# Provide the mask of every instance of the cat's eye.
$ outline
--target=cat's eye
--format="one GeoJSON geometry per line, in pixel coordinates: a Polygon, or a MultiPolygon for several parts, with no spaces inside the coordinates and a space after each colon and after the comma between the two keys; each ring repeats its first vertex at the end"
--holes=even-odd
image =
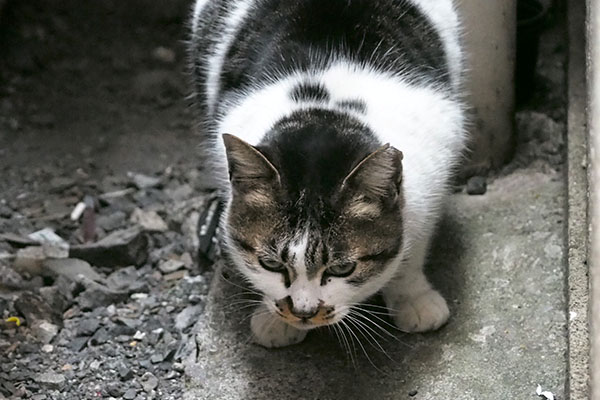
{"type": "Polygon", "coordinates": [[[259,263],[264,269],[272,272],[276,272],[280,273],[285,271],[285,266],[281,263],[277,261],[269,259],[265,259],[259,258],[259,263]]]}
{"type": "Polygon", "coordinates": [[[326,273],[331,276],[340,277],[346,277],[352,274],[356,267],[356,262],[348,262],[346,263],[335,264],[327,268],[326,273]]]}

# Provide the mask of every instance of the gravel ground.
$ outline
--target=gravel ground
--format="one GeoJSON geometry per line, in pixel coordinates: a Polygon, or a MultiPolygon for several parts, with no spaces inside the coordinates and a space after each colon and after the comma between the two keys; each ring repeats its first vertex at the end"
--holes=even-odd
{"type": "MultiPolygon", "coordinates": [[[[0,94],[0,399],[81,399],[104,398],[143,399],[178,399],[183,394],[185,378],[181,361],[196,348],[189,331],[204,309],[212,271],[203,251],[211,242],[198,237],[198,226],[212,198],[204,179],[208,174],[199,163],[190,122],[194,119],[184,99],[187,92],[184,49],[186,1],[172,1],[172,7],[160,7],[150,0],[80,2],[51,0],[25,2],[7,1],[0,22],[0,94]],[[78,207],[81,215],[71,215],[78,207]]],[[[518,114],[519,146],[514,160],[500,175],[534,164],[542,169],[561,170],[564,151],[564,38],[560,28],[549,29],[542,45],[537,92],[518,114]]],[[[479,177],[456,189],[480,195],[486,191],[486,179],[479,177]]]]}

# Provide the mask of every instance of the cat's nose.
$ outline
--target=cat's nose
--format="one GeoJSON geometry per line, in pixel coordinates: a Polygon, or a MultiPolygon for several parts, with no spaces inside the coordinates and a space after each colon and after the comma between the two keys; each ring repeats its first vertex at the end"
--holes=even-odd
{"type": "Polygon", "coordinates": [[[288,305],[289,309],[292,315],[303,320],[307,320],[317,315],[319,311],[319,306],[313,308],[305,307],[300,308],[294,305],[290,296],[286,298],[288,305]]]}

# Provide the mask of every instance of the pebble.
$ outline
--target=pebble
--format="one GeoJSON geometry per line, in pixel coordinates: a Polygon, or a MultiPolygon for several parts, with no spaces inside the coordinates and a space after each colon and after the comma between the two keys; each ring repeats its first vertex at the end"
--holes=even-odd
{"type": "Polygon", "coordinates": [[[121,366],[118,371],[120,379],[123,381],[127,381],[133,378],[134,377],[134,373],[132,369],[125,366],[121,366]]]}
{"type": "Polygon", "coordinates": [[[59,328],[58,326],[51,323],[47,321],[40,321],[32,324],[32,332],[35,337],[43,343],[47,343],[51,342],[54,337],[58,334],[59,328]]]}
{"type": "Polygon", "coordinates": [[[127,174],[133,184],[139,189],[146,189],[156,187],[161,184],[161,179],[159,178],[137,173],[130,172],[127,174]]]}
{"type": "Polygon", "coordinates": [[[185,267],[185,263],[180,260],[171,259],[164,261],[160,262],[158,267],[161,272],[165,274],[169,274],[181,269],[185,267]]]}
{"type": "Polygon", "coordinates": [[[169,274],[164,275],[163,278],[166,281],[170,281],[183,279],[188,274],[187,271],[183,270],[178,270],[180,271],[176,271],[169,274]]]}
{"type": "Polygon", "coordinates": [[[132,388],[125,391],[125,393],[123,395],[123,399],[127,400],[131,400],[135,399],[137,392],[137,390],[132,388]]]}
{"type": "Polygon", "coordinates": [[[190,326],[197,320],[197,316],[203,311],[203,305],[200,304],[196,305],[188,306],[181,311],[175,318],[175,328],[181,331],[186,329],[190,326]]]}
{"type": "Polygon", "coordinates": [[[85,348],[89,339],[88,337],[77,337],[72,339],[71,339],[68,345],[68,348],[75,352],[79,352],[85,348]]]}
{"type": "Polygon", "coordinates": [[[100,322],[96,319],[88,319],[81,321],[78,326],[76,335],[79,336],[91,336],[95,334],[95,333],[98,329],[100,325],[100,322]]]}
{"type": "Polygon", "coordinates": [[[49,344],[46,344],[42,346],[41,350],[45,353],[49,353],[53,352],[54,348],[54,346],[49,344]]]}
{"type": "Polygon", "coordinates": [[[96,222],[97,226],[108,232],[118,229],[124,226],[127,218],[127,214],[122,211],[118,210],[108,215],[101,215],[96,218],[96,222]]]}
{"type": "Polygon", "coordinates": [[[76,282],[80,280],[80,276],[84,276],[91,280],[98,282],[102,282],[103,280],[102,276],[97,273],[87,262],[82,260],[69,258],[62,259],[50,259],[44,261],[42,275],[45,276],[55,278],[59,276],[63,276],[69,280],[76,282]]]}
{"type": "Polygon", "coordinates": [[[411,391],[407,394],[411,397],[413,397],[417,395],[418,393],[418,391],[417,390],[413,390],[411,391]]]}
{"type": "Polygon", "coordinates": [[[184,367],[183,363],[177,362],[176,362],[172,364],[172,369],[175,371],[182,373],[184,372],[184,367]]]}
{"type": "Polygon", "coordinates": [[[147,372],[142,375],[140,382],[142,384],[143,390],[147,393],[149,393],[155,389],[158,385],[158,380],[151,372],[147,372]]]}
{"type": "Polygon", "coordinates": [[[131,222],[138,224],[146,231],[151,232],[164,232],[168,230],[168,227],[165,221],[160,216],[156,211],[145,211],[137,207],[133,212],[130,218],[131,222]]]}
{"type": "Polygon", "coordinates": [[[118,383],[112,382],[107,385],[107,392],[109,395],[117,398],[122,396],[125,392],[124,388],[118,383]]]}
{"type": "Polygon", "coordinates": [[[65,377],[64,375],[51,372],[41,373],[34,376],[34,380],[38,383],[46,386],[52,389],[60,389],[64,385],[65,381],[65,377]]]}
{"type": "Polygon", "coordinates": [[[146,261],[148,254],[148,240],[139,227],[133,227],[131,228],[115,231],[98,242],[82,245],[72,246],[69,253],[70,257],[84,260],[94,265],[100,265],[106,267],[137,265],[141,265],[146,261]]]}
{"type": "Polygon", "coordinates": [[[98,370],[100,368],[101,364],[101,362],[97,360],[95,360],[90,363],[89,368],[92,370],[98,370]]]}
{"type": "Polygon", "coordinates": [[[476,176],[469,179],[467,183],[467,193],[470,195],[482,195],[486,193],[487,189],[487,183],[485,177],[476,176]]]}

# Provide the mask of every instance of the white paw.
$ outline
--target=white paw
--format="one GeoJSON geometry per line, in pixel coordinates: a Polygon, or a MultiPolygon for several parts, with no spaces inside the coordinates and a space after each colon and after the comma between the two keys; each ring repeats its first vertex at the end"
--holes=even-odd
{"type": "Polygon", "coordinates": [[[399,297],[393,303],[388,305],[394,312],[392,316],[396,325],[401,331],[408,332],[423,332],[435,330],[439,328],[446,323],[449,317],[449,310],[446,301],[436,290],[431,289],[426,292],[412,298],[404,296],[399,297]]]}
{"type": "Polygon", "coordinates": [[[299,343],[306,337],[307,331],[297,329],[283,321],[277,315],[265,311],[264,307],[259,307],[255,312],[251,319],[251,330],[253,334],[254,341],[258,344],[267,348],[274,348],[283,347],[299,343]]]}

